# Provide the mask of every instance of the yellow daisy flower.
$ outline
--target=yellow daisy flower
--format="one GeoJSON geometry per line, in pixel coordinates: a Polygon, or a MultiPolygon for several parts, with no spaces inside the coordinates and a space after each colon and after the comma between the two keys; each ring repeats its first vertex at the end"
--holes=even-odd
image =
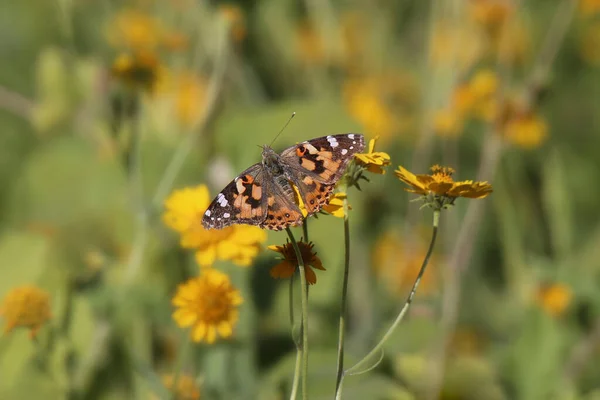
{"type": "Polygon", "coordinates": [[[198,342],[204,341],[210,344],[214,343],[218,336],[225,338],[232,336],[234,326],[238,319],[238,307],[243,301],[240,293],[231,283],[228,275],[211,268],[202,270],[200,277],[190,279],[178,287],[177,292],[171,302],[177,309],[173,314],[173,318],[178,325],[183,328],[191,327],[191,337],[193,341],[198,342]]]}
{"type": "MultiPolygon", "coordinates": [[[[334,196],[330,199],[329,203],[323,206],[322,210],[336,217],[340,218],[344,218],[344,212],[343,201],[347,198],[347,194],[343,192],[339,192],[334,194],[334,196]]],[[[348,205],[348,210],[352,209],[350,205],[348,205]]]]}
{"type": "Polygon", "coordinates": [[[355,159],[357,164],[366,168],[370,172],[378,174],[385,174],[383,167],[390,165],[391,163],[389,154],[382,152],[374,152],[375,143],[379,138],[378,136],[369,141],[369,147],[367,153],[363,153],[355,154],[355,159]]]}
{"type": "MultiPolygon", "coordinates": [[[[282,261],[271,269],[269,274],[274,278],[282,278],[280,279],[290,278],[294,273],[298,265],[298,260],[293,245],[288,242],[285,245],[281,246],[272,245],[267,248],[281,254],[283,257],[282,261]]],[[[321,270],[325,270],[320,259],[317,256],[312,250],[314,246],[312,243],[307,243],[300,241],[298,245],[305,267],[306,279],[309,284],[315,284],[317,280],[316,275],[312,268],[321,270]]]]}
{"type": "MultiPolygon", "coordinates": [[[[181,374],[177,379],[177,385],[175,391],[175,400],[199,400],[201,396],[199,386],[194,378],[188,375],[181,374]]],[[[170,391],[173,392],[174,380],[174,375],[172,374],[162,376],[163,385],[170,391]]]]}
{"type": "Polygon", "coordinates": [[[30,337],[34,338],[41,327],[51,318],[50,301],[50,297],[47,292],[33,285],[25,285],[11,290],[6,295],[0,308],[0,315],[5,319],[5,333],[9,333],[16,327],[30,328],[30,337]]]}
{"type": "Polygon", "coordinates": [[[571,303],[572,299],[572,292],[570,288],[563,284],[545,284],[540,287],[537,292],[537,302],[544,311],[551,316],[557,317],[563,314],[571,303]]]}
{"type": "Polygon", "coordinates": [[[452,177],[454,170],[449,167],[442,167],[438,165],[434,165],[431,169],[432,175],[415,175],[401,166],[395,172],[398,178],[403,182],[412,187],[404,189],[412,193],[423,195],[427,204],[433,208],[440,209],[452,204],[457,197],[474,198],[474,199],[483,198],[489,195],[492,191],[491,185],[486,182],[475,182],[470,180],[455,182],[452,177]]]}
{"type": "Polygon", "coordinates": [[[157,47],[163,32],[163,27],[159,20],[150,15],[138,10],[126,9],[116,14],[115,18],[111,21],[107,27],[107,37],[110,44],[114,47],[134,49],[151,49],[157,47]]]}
{"type": "Polygon", "coordinates": [[[201,222],[202,217],[211,200],[208,190],[205,185],[175,191],[165,202],[166,211],[163,216],[163,221],[171,228],[181,234],[181,247],[196,249],[196,261],[203,267],[210,266],[217,260],[230,260],[239,266],[249,266],[260,251],[260,244],[266,240],[267,233],[258,227],[243,225],[235,225],[219,230],[213,230],[209,231],[203,228],[201,222]]]}
{"type": "Polygon", "coordinates": [[[533,112],[528,112],[521,115],[518,115],[508,121],[504,127],[504,135],[507,140],[513,144],[525,149],[533,149],[542,145],[548,137],[548,128],[544,118],[533,112]]]}
{"type": "Polygon", "coordinates": [[[164,68],[160,63],[158,57],[153,52],[143,51],[138,51],[134,53],[124,53],[118,56],[111,67],[111,74],[115,79],[132,88],[136,89],[140,88],[152,92],[155,88],[160,79],[164,76],[164,68]]]}

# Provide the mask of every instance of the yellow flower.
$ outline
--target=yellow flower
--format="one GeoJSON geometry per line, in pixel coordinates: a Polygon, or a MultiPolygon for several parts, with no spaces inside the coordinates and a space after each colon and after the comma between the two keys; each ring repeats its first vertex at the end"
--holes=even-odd
{"type": "Polygon", "coordinates": [[[126,48],[131,50],[152,49],[156,48],[160,42],[163,32],[163,28],[160,22],[152,16],[140,11],[127,9],[118,13],[108,26],[107,31],[108,41],[113,47],[126,48]]]}
{"type": "MultiPolygon", "coordinates": [[[[177,377],[177,386],[175,390],[175,400],[199,400],[201,396],[199,386],[196,382],[194,378],[188,375],[183,375],[183,374],[177,377]]],[[[165,388],[172,392],[174,384],[174,375],[172,374],[162,376],[162,381],[165,388]]]]}
{"type": "MultiPolygon", "coordinates": [[[[405,296],[412,286],[419,273],[427,249],[419,239],[418,237],[413,237],[403,238],[392,232],[387,232],[378,238],[373,251],[373,267],[377,276],[387,287],[391,294],[401,296],[405,296]]],[[[419,292],[424,294],[431,293],[437,287],[436,272],[436,261],[434,256],[429,263],[428,269],[422,278],[419,288],[419,292]]]]}
{"type": "Polygon", "coordinates": [[[429,51],[429,57],[434,65],[450,66],[457,67],[461,71],[469,70],[480,59],[486,47],[485,37],[476,29],[470,24],[451,24],[442,20],[435,23],[432,34],[430,38],[429,51]]]}
{"type": "Polygon", "coordinates": [[[370,172],[378,174],[385,174],[386,170],[382,168],[391,164],[390,157],[388,153],[382,152],[374,152],[375,143],[379,139],[379,135],[369,141],[369,147],[367,153],[359,153],[355,155],[355,159],[357,164],[366,168],[370,172]]]}
{"type": "MultiPolygon", "coordinates": [[[[342,192],[334,193],[334,196],[330,199],[329,203],[323,206],[322,210],[336,217],[340,218],[344,218],[344,211],[343,202],[347,197],[346,193],[342,192]]],[[[353,208],[348,204],[348,210],[353,208]]]]}
{"type": "Polygon", "coordinates": [[[570,304],[572,299],[572,292],[570,288],[563,284],[549,284],[540,286],[537,293],[537,302],[542,309],[551,316],[557,317],[564,313],[570,304]]]}
{"type": "Polygon", "coordinates": [[[475,22],[484,26],[492,33],[499,33],[498,31],[511,15],[514,9],[512,5],[503,0],[477,0],[471,2],[471,17],[475,22]]]}
{"type": "Polygon", "coordinates": [[[497,106],[496,95],[499,85],[497,74],[493,71],[488,69],[484,69],[476,72],[469,82],[469,88],[473,98],[472,111],[475,117],[481,118],[486,121],[493,121],[497,114],[497,106]]]}
{"type": "Polygon", "coordinates": [[[204,110],[204,106],[206,94],[207,83],[204,79],[189,72],[184,72],[177,76],[175,82],[176,116],[183,125],[188,126],[194,126],[202,116],[204,110]]]}
{"type": "Polygon", "coordinates": [[[181,247],[197,249],[196,259],[199,264],[204,267],[212,265],[215,260],[230,260],[239,266],[249,266],[260,251],[260,244],[266,240],[266,232],[257,227],[246,225],[233,225],[220,230],[205,230],[201,223],[201,219],[211,200],[208,190],[204,184],[193,188],[187,188],[173,192],[165,202],[166,210],[163,216],[163,221],[171,228],[181,234],[181,247]]]}
{"type": "Polygon", "coordinates": [[[313,27],[311,23],[306,21],[299,24],[296,30],[296,45],[299,59],[307,65],[322,65],[326,60],[326,54],[323,41],[318,31],[313,27]]]}
{"type": "Polygon", "coordinates": [[[583,28],[579,46],[581,55],[584,61],[594,66],[600,66],[600,22],[596,21],[583,28]]]}
{"type": "Polygon", "coordinates": [[[456,197],[475,198],[473,199],[483,198],[489,195],[492,191],[491,185],[486,182],[474,182],[470,180],[455,182],[452,177],[454,170],[449,167],[442,167],[438,165],[434,165],[431,169],[432,175],[415,175],[401,166],[395,172],[398,178],[403,182],[412,187],[410,188],[405,188],[406,191],[426,196],[426,200],[429,205],[437,209],[442,208],[447,205],[452,205],[456,197]]]}
{"type": "MultiPolygon", "coordinates": [[[[271,269],[270,274],[273,278],[282,278],[280,279],[290,278],[294,273],[298,265],[298,260],[293,245],[288,242],[285,245],[281,246],[272,245],[267,248],[281,254],[283,257],[282,261],[271,269]]],[[[306,275],[306,279],[309,284],[315,284],[317,280],[316,275],[312,268],[321,270],[325,270],[320,259],[316,256],[318,255],[312,251],[314,245],[311,243],[305,243],[301,241],[297,243],[304,263],[306,275]]]]}
{"type": "Polygon", "coordinates": [[[521,115],[518,115],[508,121],[504,128],[504,134],[506,139],[513,144],[526,149],[531,149],[539,147],[546,140],[548,130],[546,122],[538,115],[532,112],[528,112],[521,115]]]}
{"type": "Polygon", "coordinates": [[[30,328],[30,337],[34,338],[41,327],[51,318],[50,301],[50,297],[47,292],[35,286],[29,285],[14,288],[7,293],[0,308],[0,315],[5,319],[5,333],[9,333],[16,327],[30,328]]]}
{"type": "Polygon", "coordinates": [[[118,56],[114,62],[111,69],[111,74],[114,78],[128,86],[137,89],[139,88],[151,92],[154,90],[158,82],[164,76],[164,70],[155,54],[151,52],[141,51],[133,53],[124,53],[118,56]]]}
{"type": "Polygon", "coordinates": [[[487,69],[483,69],[478,71],[471,79],[469,85],[470,89],[473,94],[475,98],[475,102],[479,100],[487,98],[494,95],[497,90],[499,85],[497,75],[494,71],[487,69]]]}
{"type": "Polygon", "coordinates": [[[579,12],[580,12],[582,16],[592,16],[595,14],[600,13],[600,0],[579,0],[579,12]]]}
{"type": "Polygon", "coordinates": [[[189,280],[178,287],[177,292],[171,302],[177,309],[173,314],[173,318],[178,325],[183,328],[191,327],[191,337],[193,341],[198,342],[205,341],[210,344],[215,342],[218,336],[225,338],[232,336],[233,328],[239,317],[238,307],[243,301],[240,293],[231,283],[228,275],[211,268],[203,269],[200,276],[189,280]]]}
{"type": "Polygon", "coordinates": [[[438,136],[445,137],[454,138],[459,136],[462,132],[464,123],[459,113],[452,109],[441,109],[443,110],[438,110],[434,116],[434,130],[438,136]]]}
{"type": "Polygon", "coordinates": [[[223,4],[219,6],[219,10],[223,17],[229,22],[230,26],[231,36],[235,42],[239,42],[243,41],[247,33],[245,19],[243,12],[241,8],[235,5],[231,4],[223,4]]]}
{"type": "Polygon", "coordinates": [[[407,75],[401,76],[397,74],[383,74],[363,79],[352,79],[344,82],[343,95],[344,103],[350,115],[363,126],[363,131],[370,135],[378,135],[385,139],[389,138],[396,134],[406,132],[412,127],[417,95],[413,78],[407,75]]]}

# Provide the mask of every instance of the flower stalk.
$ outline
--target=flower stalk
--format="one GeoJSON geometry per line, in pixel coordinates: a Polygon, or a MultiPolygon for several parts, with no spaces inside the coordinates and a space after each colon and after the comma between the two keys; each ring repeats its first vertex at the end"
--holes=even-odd
{"type": "Polygon", "coordinates": [[[418,275],[408,296],[399,314],[394,322],[376,346],[364,357],[354,365],[341,373],[341,377],[338,378],[338,386],[336,390],[336,399],[341,399],[342,385],[344,376],[360,373],[363,368],[372,369],[367,367],[367,365],[374,355],[382,351],[384,345],[391,336],[406,314],[416,293],[417,289],[425,271],[433,251],[437,235],[439,222],[440,210],[436,209],[433,213],[433,227],[432,236],[428,250],[418,275]]]}
{"type": "Polygon", "coordinates": [[[301,300],[301,308],[302,312],[301,317],[301,327],[300,331],[302,337],[301,346],[301,376],[302,396],[303,400],[308,399],[307,388],[308,360],[308,296],[306,275],[304,263],[300,249],[296,241],[290,228],[287,226],[286,231],[296,254],[298,264],[298,268],[300,272],[301,300]]]}
{"type": "Polygon", "coordinates": [[[293,287],[294,283],[293,274],[289,281],[289,312],[291,332],[292,339],[296,347],[296,356],[295,365],[292,383],[292,388],[290,394],[290,400],[296,399],[298,389],[302,356],[302,349],[300,341],[300,336],[302,336],[302,325],[299,331],[299,335],[296,334],[295,329],[294,306],[294,292],[293,287]]]}
{"type": "Polygon", "coordinates": [[[347,308],[347,291],[349,276],[350,246],[349,228],[348,205],[347,197],[343,199],[344,219],[344,246],[345,250],[344,267],[344,272],[339,323],[338,344],[337,363],[336,386],[336,399],[338,395],[338,392],[341,397],[342,383],[344,372],[343,368],[344,360],[345,321],[347,308]]]}

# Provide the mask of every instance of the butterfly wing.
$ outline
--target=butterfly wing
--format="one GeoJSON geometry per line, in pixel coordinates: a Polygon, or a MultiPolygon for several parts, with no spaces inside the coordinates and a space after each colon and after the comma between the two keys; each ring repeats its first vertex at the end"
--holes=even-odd
{"type": "Polygon", "coordinates": [[[340,179],[349,163],[355,154],[361,152],[365,147],[364,136],[360,134],[338,134],[313,139],[295,145],[284,150],[280,156],[281,162],[290,169],[300,174],[309,176],[319,182],[329,184],[334,184],[340,179]]]}
{"type": "Polygon", "coordinates": [[[295,192],[290,183],[285,176],[275,177],[269,184],[269,188],[267,200],[267,215],[260,227],[273,230],[281,230],[291,226],[301,225],[303,221],[303,215],[296,203],[295,192]]]}
{"type": "Polygon", "coordinates": [[[309,214],[311,215],[317,212],[328,203],[336,184],[343,174],[349,163],[353,158],[354,154],[361,152],[364,148],[364,136],[359,134],[339,134],[317,138],[297,144],[283,151],[280,156],[281,161],[285,166],[289,178],[298,189],[309,214]]]}
{"type": "Polygon", "coordinates": [[[243,172],[226,186],[215,198],[207,209],[202,219],[202,224],[205,229],[221,229],[233,224],[242,224],[259,225],[265,220],[267,211],[267,197],[268,190],[267,183],[265,179],[266,174],[262,167],[262,164],[259,163],[252,166],[243,172]]]}

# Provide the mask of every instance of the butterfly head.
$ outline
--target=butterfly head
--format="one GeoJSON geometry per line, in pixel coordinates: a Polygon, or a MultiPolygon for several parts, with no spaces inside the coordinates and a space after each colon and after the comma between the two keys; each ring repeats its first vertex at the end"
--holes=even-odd
{"type": "Polygon", "coordinates": [[[262,164],[264,168],[269,170],[274,175],[279,175],[283,173],[283,170],[281,166],[280,157],[270,146],[264,144],[262,154],[262,164]]]}

